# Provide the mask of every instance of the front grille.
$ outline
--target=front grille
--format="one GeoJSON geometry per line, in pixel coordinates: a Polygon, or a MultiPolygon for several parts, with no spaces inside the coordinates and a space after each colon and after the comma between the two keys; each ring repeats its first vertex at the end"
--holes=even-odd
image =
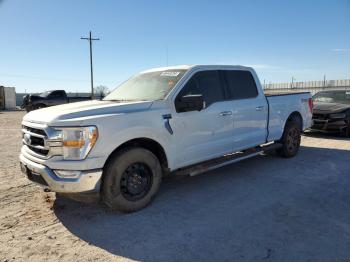
{"type": "Polygon", "coordinates": [[[31,144],[33,145],[37,145],[45,147],[44,146],[44,140],[43,138],[39,138],[34,136],[31,136],[31,144]]]}
{"type": "Polygon", "coordinates": [[[45,139],[47,136],[44,130],[42,129],[34,128],[27,126],[23,125],[22,127],[23,135],[23,143],[32,151],[44,157],[48,155],[49,151],[45,146],[45,139]]]}
{"type": "Polygon", "coordinates": [[[31,146],[26,145],[30,148],[30,149],[36,153],[41,155],[46,156],[48,155],[49,150],[45,149],[41,149],[31,146]]]}
{"type": "Polygon", "coordinates": [[[327,114],[318,114],[314,113],[312,119],[325,120],[329,119],[329,115],[327,114]]]}
{"type": "Polygon", "coordinates": [[[23,125],[22,127],[26,130],[30,132],[44,136],[46,136],[46,134],[44,130],[30,127],[26,126],[23,125]]]}

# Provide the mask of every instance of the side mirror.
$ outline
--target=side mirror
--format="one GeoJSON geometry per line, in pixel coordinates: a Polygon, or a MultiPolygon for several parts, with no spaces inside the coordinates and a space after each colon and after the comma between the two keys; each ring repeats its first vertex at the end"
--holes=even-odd
{"type": "Polygon", "coordinates": [[[183,96],[176,101],[175,103],[176,111],[179,112],[197,111],[201,111],[204,107],[204,102],[203,97],[201,94],[197,94],[195,95],[187,95],[183,96]]]}

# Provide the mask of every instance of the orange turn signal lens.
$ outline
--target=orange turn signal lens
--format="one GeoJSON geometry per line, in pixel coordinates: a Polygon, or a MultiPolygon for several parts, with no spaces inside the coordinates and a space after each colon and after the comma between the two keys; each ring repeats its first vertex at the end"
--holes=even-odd
{"type": "Polygon", "coordinates": [[[85,145],[85,141],[83,140],[68,140],[70,141],[65,141],[63,142],[63,146],[67,147],[71,147],[80,148],[84,146],[85,145]]]}
{"type": "Polygon", "coordinates": [[[96,142],[98,137],[98,133],[97,129],[95,129],[92,131],[91,138],[91,147],[93,147],[96,142]]]}

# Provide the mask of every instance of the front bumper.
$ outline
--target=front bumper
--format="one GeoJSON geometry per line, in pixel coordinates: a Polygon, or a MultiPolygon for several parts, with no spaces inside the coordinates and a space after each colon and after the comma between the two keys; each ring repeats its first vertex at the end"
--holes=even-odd
{"type": "Polygon", "coordinates": [[[57,176],[53,170],[43,164],[37,163],[25,157],[22,152],[20,155],[20,160],[22,172],[25,173],[30,180],[38,184],[55,192],[66,193],[92,193],[99,192],[100,188],[102,173],[102,169],[98,169],[88,170],[82,171],[79,177],[75,178],[61,178],[57,176]]]}
{"type": "Polygon", "coordinates": [[[323,131],[327,132],[328,131],[333,132],[338,131],[340,132],[348,126],[348,124],[345,119],[334,120],[332,119],[321,119],[323,120],[317,119],[313,119],[313,124],[311,128],[313,130],[323,131]]]}

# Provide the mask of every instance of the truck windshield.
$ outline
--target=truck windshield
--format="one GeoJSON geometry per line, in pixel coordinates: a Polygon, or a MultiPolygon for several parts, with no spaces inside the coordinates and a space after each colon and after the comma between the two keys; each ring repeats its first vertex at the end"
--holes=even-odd
{"type": "Polygon", "coordinates": [[[350,90],[348,91],[330,91],[320,92],[316,94],[313,96],[313,100],[316,102],[322,102],[335,103],[350,104],[350,90]]]}
{"type": "Polygon", "coordinates": [[[151,72],[142,73],[134,76],[124,82],[116,88],[108,95],[103,99],[109,101],[151,101],[164,99],[166,96],[183,76],[187,70],[180,69],[182,70],[167,70],[151,72]]]}
{"type": "Polygon", "coordinates": [[[50,91],[46,91],[42,93],[38,96],[42,97],[46,97],[52,92],[50,91]]]}

